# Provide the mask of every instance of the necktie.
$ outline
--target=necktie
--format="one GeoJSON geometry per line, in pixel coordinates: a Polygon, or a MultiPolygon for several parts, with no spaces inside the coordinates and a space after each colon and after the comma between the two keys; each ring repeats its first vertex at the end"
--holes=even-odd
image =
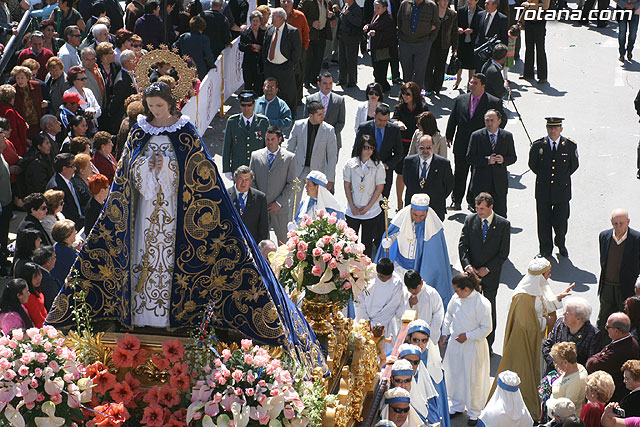
{"type": "Polygon", "coordinates": [[[273,61],[275,56],[275,52],[278,36],[278,29],[277,27],[273,36],[272,42],[270,46],[269,55],[268,60],[273,61]]]}
{"type": "Polygon", "coordinates": [[[485,241],[489,226],[488,225],[488,220],[486,219],[483,220],[482,231],[482,239],[484,243],[485,241]]]}
{"type": "Polygon", "coordinates": [[[489,25],[491,18],[491,14],[487,14],[485,22],[485,34],[486,36],[489,30],[489,25]]]}
{"type": "Polygon", "coordinates": [[[246,194],[242,193],[240,194],[239,195],[239,199],[238,197],[240,208],[240,212],[242,215],[245,209],[245,200],[246,194]]]}
{"type": "Polygon", "coordinates": [[[556,142],[554,140],[552,144],[552,149],[553,153],[555,153],[557,148],[556,142]]]}
{"type": "Polygon", "coordinates": [[[248,120],[246,120],[245,123],[247,129],[250,129],[250,121],[248,120]]]}
{"type": "Polygon", "coordinates": [[[325,115],[326,114],[328,105],[329,97],[328,95],[322,95],[322,101],[323,107],[325,111],[325,115]]]}
{"type": "Polygon", "coordinates": [[[378,150],[378,154],[381,151],[381,147],[383,139],[382,131],[380,128],[376,127],[376,141],[378,150]]]}
{"type": "Polygon", "coordinates": [[[82,214],[79,200],[76,193],[75,189],[72,183],[70,181],[69,183],[69,187],[74,199],[78,213],[80,216],[82,214]]]}
{"type": "Polygon", "coordinates": [[[422,166],[422,170],[420,178],[422,179],[426,179],[428,171],[428,165],[426,161],[423,161],[422,166]]]}
{"type": "Polygon", "coordinates": [[[269,169],[271,168],[273,163],[275,159],[275,154],[271,153],[268,153],[268,157],[269,169]]]}
{"type": "Polygon", "coordinates": [[[494,134],[490,134],[490,140],[492,151],[496,150],[495,149],[496,143],[496,135],[494,134]]]}

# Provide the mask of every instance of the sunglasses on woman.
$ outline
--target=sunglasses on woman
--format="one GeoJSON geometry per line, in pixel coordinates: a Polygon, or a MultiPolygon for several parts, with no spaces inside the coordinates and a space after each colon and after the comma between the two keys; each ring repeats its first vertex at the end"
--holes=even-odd
{"type": "Polygon", "coordinates": [[[412,381],[410,377],[409,379],[394,379],[394,383],[398,384],[402,384],[409,383],[412,381]]]}
{"type": "Polygon", "coordinates": [[[365,145],[363,146],[363,150],[374,150],[374,147],[373,146],[365,145]]]}
{"type": "Polygon", "coordinates": [[[396,413],[408,413],[410,409],[409,407],[404,408],[400,408],[396,407],[390,405],[390,408],[396,413]]]}

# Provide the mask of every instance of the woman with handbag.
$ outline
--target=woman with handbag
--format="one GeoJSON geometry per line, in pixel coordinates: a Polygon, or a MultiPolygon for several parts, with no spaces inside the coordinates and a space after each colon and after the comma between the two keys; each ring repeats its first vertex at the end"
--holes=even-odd
{"type": "Polygon", "coordinates": [[[457,31],[459,37],[457,54],[461,63],[457,75],[456,82],[453,89],[457,89],[461,81],[462,70],[465,69],[469,71],[469,81],[474,74],[477,60],[474,53],[475,41],[480,24],[479,13],[482,9],[478,4],[478,0],[468,0],[467,5],[458,9],[457,18],[458,16],[458,27],[457,31]]]}
{"type": "Polygon", "coordinates": [[[390,91],[390,86],[387,80],[387,71],[390,60],[393,54],[392,50],[397,49],[398,44],[395,25],[392,18],[387,9],[388,5],[387,0],[374,0],[374,15],[370,24],[365,25],[363,29],[365,34],[370,37],[370,48],[372,57],[374,81],[382,86],[384,92],[390,91]]]}
{"type": "Polygon", "coordinates": [[[458,23],[457,12],[448,7],[449,0],[437,0],[440,23],[437,35],[432,45],[427,65],[425,77],[425,89],[428,94],[430,92],[439,95],[444,79],[445,69],[449,48],[455,54],[458,48],[458,23]]]}

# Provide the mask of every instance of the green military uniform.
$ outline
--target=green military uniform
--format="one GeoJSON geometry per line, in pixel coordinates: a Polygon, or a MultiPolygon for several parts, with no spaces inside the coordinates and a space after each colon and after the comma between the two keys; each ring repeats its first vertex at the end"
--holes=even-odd
{"type": "Polygon", "coordinates": [[[535,196],[536,200],[538,235],[541,255],[551,255],[554,243],[560,250],[561,255],[566,256],[565,238],[568,226],[569,210],[569,202],[572,196],[571,189],[571,175],[579,168],[577,144],[570,139],[560,136],[555,149],[548,136],[534,141],[530,149],[529,158],[529,167],[536,176],[535,196]],[[552,228],[555,233],[555,237],[552,241],[552,228]]]}
{"type": "Polygon", "coordinates": [[[254,114],[249,129],[246,125],[246,118],[240,113],[230,117],[227,122],[223,150],[223,173],[229,172],[233,172],[241,165],[249,166],[252,152],[265,147],[265,143],[266,131],[269,126],[269,121],[267,117],[261,114],[254,114]]]}

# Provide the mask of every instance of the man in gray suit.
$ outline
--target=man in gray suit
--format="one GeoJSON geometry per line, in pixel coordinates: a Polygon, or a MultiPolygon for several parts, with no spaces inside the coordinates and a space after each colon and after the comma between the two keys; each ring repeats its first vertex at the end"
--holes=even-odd
{"type": "Polygon", "coordinates": [[[346,114],[345,103],[343,96],[332,93],[333,83],[333,78],[330,72],[324,71],[318,77],[318,87],[320,91],[306,97],[305,100],[304,115],[308,115],[308,104],[312,101],[320,102],[323,106],[325,113],[324,122],[330,124],[334,129],[337,139],[338,155],[341,148],[341,132],[344,127],[346,114]]]}
{"type": "Polygon", "coordinates": [[[296,120],[289,139],[285,147],[289,151],[294,153],[296,168],[295,175],[304,181],[311,170],[316,170],[325,174],[328,180],[327,189],[333,190],[335,179],[335,172],[337,160],[337,142],[334,127],[324,122],[324,109],[322,103],[316,101],[312,101],[307,104],[308,118],[296,120]]]}
{"type": "Polygon", "coordinates": [[[105,108],[104,103],[104,96],[102,91],[105,87],[105,83],[99,68],[96,64],[96,53],[94,49],[90,47],[84,47],[81,52],[81,59],[82,65],[87,71],[86,75],[87,79],[86,87],[91,90],[101,108],[105,108]],[[100,83],[96,80],[100,78],[100,83]]]}
{"type": "Polygon", "coordinates": [[[275,126],[271,126],[267,129],[265,142],[266,147],[252,153],[249,167],[255,175],[254,186],[266,194],[267,208],[270,224],[274,229],[278,242],[287,242],[287,222],[290,217],[289,202],[292,187],[292,183],[296,176],[294,154],[279,146],[283,139],[281,130],[275,126]]]}

